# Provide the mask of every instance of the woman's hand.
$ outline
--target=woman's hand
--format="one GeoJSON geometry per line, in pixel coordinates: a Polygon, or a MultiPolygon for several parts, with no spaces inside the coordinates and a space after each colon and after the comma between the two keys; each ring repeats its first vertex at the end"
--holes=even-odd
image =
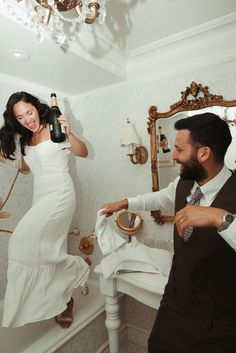
{"type": "Polygon", "coordinates": [[[58,117],[58,120],[61,125],[62,125],[67,136],[69,136],[69,135],[71,132],[71,124],[69,120],[65,115],[60,115],[62,116],[58,117]]]}
{"type": "Polygon", "coordinates": [[[71,143],[71,147],[69,148],[68,148],[73,154],[77,156],[86,158],[88,154],[88,152],[86,144],[76,136],[76,134],[72,132],[70,120],[64,115],[61,115],[58,119],[59,122],[63,127],[70,143],[71,143]]]}

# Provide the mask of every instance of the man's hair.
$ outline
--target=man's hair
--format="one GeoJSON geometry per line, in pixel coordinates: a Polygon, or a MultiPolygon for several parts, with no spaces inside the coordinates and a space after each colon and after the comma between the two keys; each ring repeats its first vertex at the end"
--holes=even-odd
{"type": "Polygon", "coordinates": [[[226,153],[227,149],[231,142],[232,138],[228,124],[217,115],[212,113],[207,112],[205,113],[199,114],[189,117],[181,119],[176,122],[174,126],[176,130],[181,130],[185,129],[190,131],[190,141],[195,147],[199,147],[208,146],[212,150],[214,157],[217,162],[222,162],[226,153]]]}

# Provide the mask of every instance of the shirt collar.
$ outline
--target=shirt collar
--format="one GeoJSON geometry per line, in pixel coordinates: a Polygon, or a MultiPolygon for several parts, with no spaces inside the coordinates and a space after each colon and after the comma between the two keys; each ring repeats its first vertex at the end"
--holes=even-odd
{"type": "Polygon", "coordinates": [[[210,181],[205,184],[201,186],[199,186],[197,182],[195,181],[192,189],[191,194],[194,192],[197,186],[200,187],[201,190],[203,194],[205,199],[210,203],[212,202],[221,188],[229,178],[232,174],[230,170],[224,165],[220,172],[212,179],[210,181]]]}

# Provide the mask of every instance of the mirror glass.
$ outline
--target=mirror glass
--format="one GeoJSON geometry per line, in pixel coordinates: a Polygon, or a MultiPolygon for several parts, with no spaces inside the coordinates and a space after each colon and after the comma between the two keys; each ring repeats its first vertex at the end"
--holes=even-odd
{"type": "MultiPolygon", "coordinates": [[[[172,157],[175,141],[176,132],[174,128],[175,122],[183,118],[206,112],[211,112],[217,114],[229,124],[232,137],[232,142],[227,151],[225,158],[225,164],[231,169],[236,169],[236,100],[224,100],[222,96],[210,94],[207,86],[204,87],[200,84],[193,82],[187,87],[185,91],[181,92],[181,100],[171,105],[169,111],[162,113],[158,112],[156,106],[149,107],[148,130],[150,137],[151,166],[152,182],[153,191],[157,191],[165,187],[179,175],[179,165],[174,162],[172,157]],[[160,134],[161,131],[164,132],[165,136],[168,141],[169,149],[165,150],[160,134]]],[[[162,215],[159,210],[150,212],[158,224],[173,220],[173,215],[162,215]]]]}
{"type": "Polygon", "coordinates": [[[141,229],[143,222],[143,220],[138,212],[134,211],[123,211],[119,213],[116,220],[117,225],[120,231],[124,234],[129,236],[129,242],[131,239],[131,235],[135,234],[136,233],[141,229]]]}

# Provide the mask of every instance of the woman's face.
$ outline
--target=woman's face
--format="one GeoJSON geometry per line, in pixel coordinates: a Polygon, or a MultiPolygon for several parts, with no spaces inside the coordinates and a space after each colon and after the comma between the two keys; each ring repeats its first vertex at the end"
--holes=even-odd
{"type": "Polygon", "coordinates": [[[39,115],[37,110],[31,103],[27,103],[23,101],[18,101],[13,107],[13,113],[16,119],[19,123],[21,125],[34,133],[38,133],[37,132],[40,128],[40,122],[39,115]]]}

